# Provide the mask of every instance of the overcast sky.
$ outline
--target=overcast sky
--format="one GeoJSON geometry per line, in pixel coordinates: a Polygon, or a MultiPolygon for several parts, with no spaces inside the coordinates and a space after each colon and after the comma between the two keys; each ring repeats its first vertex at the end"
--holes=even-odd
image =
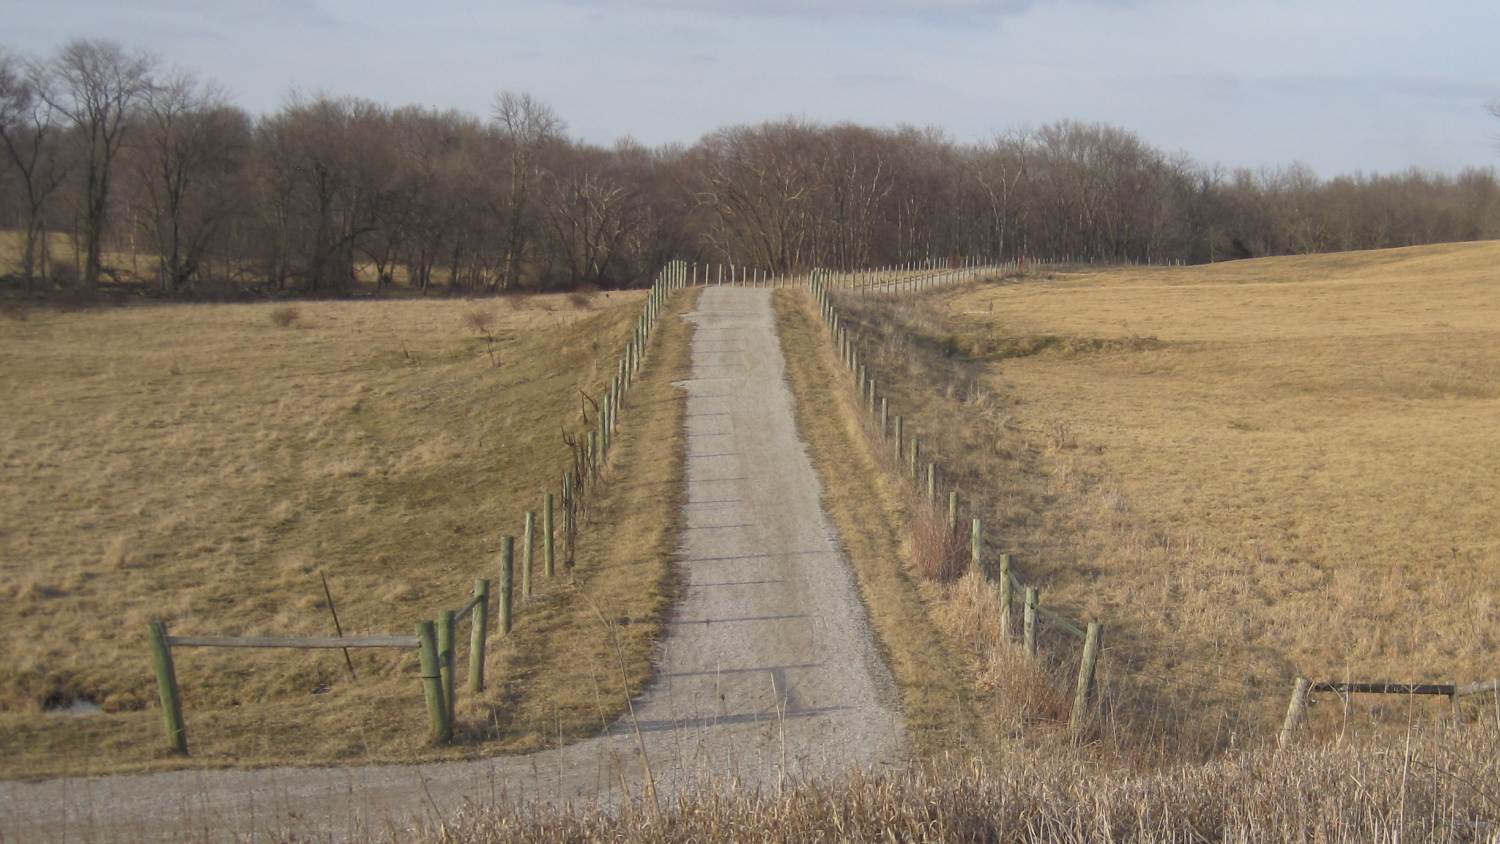
{"type": "Polygon", "coordinates": [[[253,113],[274,110],[292,88],[462,109],[484,115],[497,88],[527,90],[556,108],[576,136],[606,144],[627,133],[646,143],[689,142],[715,127],[786,116],[881,125],[939,125],[962,142],[1062,118],[1109,122],[1135,130],[1158,146],[1229,166],[1257,166],[1302,160],[1325,176],[1346,170],[1394,170],[1414,165],[1445,170],[1500,163],[1500,124],[1483,106],[1500,95],[1500,0],[1465,2],[1089,0],[877,0],[861,3],[848,0],[558,0],[542,3],[357,0],[0,0],[0,45],[40,54],[75,36],[109,37],[215,78],[253,113]]]}

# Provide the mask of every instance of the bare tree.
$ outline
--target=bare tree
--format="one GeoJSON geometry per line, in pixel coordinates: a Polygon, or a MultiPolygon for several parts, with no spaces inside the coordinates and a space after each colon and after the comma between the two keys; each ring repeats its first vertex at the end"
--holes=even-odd
{"type": "Polygon", "coordinates": [[[10,166],[18,174],[25,202],[22,208],[23,223],[22,274],[27,291],[31,292],[38,270],[45,274],[47,260],[45,211],[49,199],[66,178],[70,163],[63,153],[61,128],[54,123],[55,111],[39,93],[44,86],[37,75],[42,69],[34,65],[27,67],[9,54],[0,53],[0,142],[10,166]]]}
{"type": "Polygon", "coordinates": [[[537,176],[535,163],[538,152],[543,145],[559,137],[566,126],[552,109],[526,93],[503,91],[496,96],[493,108],[493,117],[503,136],[510,144],[510,189],[506,205],[507,231],[501,286],[510,287],[517,283],[520,264],[523,259],[532,227],[530,201],[537,176]]]}
{"type": "Polygon", "coordinates": [[[107,227],[112,168],[128,132],[133,109],[151,90],[156,58],[144,53],[128,53],[118,44],[105,40],[77,39],[66,44],[50,62],[50,72],[44,78],[50,83],[39,91],[40,97],[74,124],[82,150],[82,160],[85,177],[84,214],[86,253],[83,282],[87,289],[96,288],[101,269],[102,243],[107,227]]]}
{"type": "Polygon", "coordinates": [[[147,225],[159,258],[159,280],[164,292],[173,292],[185,285],[200,271],[201,262],[231,216],[239,212],[240,173],[248,152],[250,134],[249,117],[229,105],[221,91],[188,75],[180,75],[152,88],[144,102],[142,126],[143,143],[137,166],[151,212],[147,225]]]}

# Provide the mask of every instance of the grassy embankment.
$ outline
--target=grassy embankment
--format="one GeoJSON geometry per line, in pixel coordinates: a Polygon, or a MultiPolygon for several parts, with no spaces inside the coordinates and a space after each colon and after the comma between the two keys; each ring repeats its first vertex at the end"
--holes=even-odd
{"type": "Polygon", "coordinates": [[[522,513],[558,487],[567,456],[561,430],[580,431],[581,390],[597,397],[639,311],[639,293],[579,300],[556,296],[477,301],[301,303],[288,326],[277,324],[278,305],[164,306],[63,313],[44,310],[0,324],[0,402],[7,406],[0,455],[0,615],[10,620],[0,644],[0,776],[26,776],[198,765],[398,761],[530,750],[591,733],[624,706],[609,629],[597,619],[596,603],[624,646],[632,689],[644,682],[661,614],[669,602],[676,505],[672,493],[642,496],[639,487],[674,490],[681,467],[679,378],[687,365],[688,326],[664,317],[624,422],[612,476],[591,503],[575,565],[550,582],[537,571],[534,600],[518,604],[515,635],[490,649],[489,688],[481,700],[460,700],[459,739],[452,748],[429,748],[414,655],[355,650],[352,681],[339,652],[182,649],[176,659],[193,756],[185,760],[165,756],[143,629],[156,617],[183,633],[329,635],[333,629],[318,573],[327,574],[346,635],[410,632],[414,622],[463,603],[476,577],[497,578],[500,537],[521,534],[522,513]],[[99,704],[104,713],[73,717],[43,711],[78,698],[99,704]]]}

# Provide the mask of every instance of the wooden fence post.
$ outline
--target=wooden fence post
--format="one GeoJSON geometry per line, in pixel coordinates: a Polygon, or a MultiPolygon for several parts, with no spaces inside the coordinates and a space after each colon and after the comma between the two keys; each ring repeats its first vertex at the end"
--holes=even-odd
{"type": "Polygon", "coordinates": [[[1037,652],[1036,639],[1036,612],[1039,601],[1038,588],[1029,586],[1025,590],[1024,596],[1023,619],[1023,643],[1026,656],[1035,657],[1037,652]]]}
{"type": "Polygon", "coordinates": [[[529,600],[532,594],[531,576],[533,567],[534,549],[535,511],[527,510],[524,515],[521,571],[522,599],[529,600]]]}
{"type": "Polygon", "coordinates": [[[888,402],[886,396],[880,396],[880,434],[882,441],[888,436],[888,402]]]}
{"type": "Polygon", "coordinates": [[[475,596],[477,600],[471,612],[471,638],[469,660],[469,678],[468,686],[470,693],[476,695],[485,689],[484,671],[487,636],[490,581],[484,577],[475,581],[475,596]]]}
{"type": "Polygon", "coordinates": [[[971,567],[976,576],[982,575],[982,527],[980,518],[974,516],[972,520],[971,537],[971,567]]]}
{"type": "Polygon", "coordinates": [[[432,621],[422,621],[416,625],[420,670],[431,727],[431,739],[437,743],[447,743],[451,738],[452,730],[444,698],[438,652],[435,641],[434,625],[432,621]]]}
{"type": "Polygon", "coordinates": [[[999,559],[1000,603],[1000,622],[1003,640],[1007,642],[1011,641],[1013,627],[1012,622],[1013,587],[1011,571],[1011,554],[1000,554],[999,559]]]}
{"type": "Polygon", "coordinates": [[[935,502],[936,498],[936,464],[928,461],[926,471],[926,492],[927,500],[931,503],[935,502]]]}
{"type": "Polygon", "coordinates": [[[1086,720],[1088,706],[1092,690],[1096,665],[1101,643],[1102,628],[1099,622],[1088,622],[1069,727],[1072,738],[1076,742],[1081,736],[1086,720]]]}
{"type": "Polygon", "coordinates": [[[1278,748],[1285,748],[1290,744],[1295,732],[1302,722],[1305,716],[1306,706],[1310,683],[1306,678],[1298,676],[1294,682],[1294,687],[1285,718],[1278,740],[1278,748]]]}
{"type": "Polygon", "coordinates": [[[911,443],[909,465],[909,471],[914,483],[920,480],[919,470],[920,462],[920,442],[918,437],[914,436],[911,439],[911,443]]]}
{"type": "Polygon", "coordinates": [[[894,430],[895,446],[896,451],[895,457],[898,468],[904,456],[904,417],[898,414],[895,418],[894,430]]]}
{"type": "Polygon", "coordinates": [[[575,509],[573,476],[571,472],[566,472],[563,478],[563,496],[562,500],[564,516],[564,535],[567,541],[567,559],[572,560],[574,551],[573,547],[575,526],[574,519],[575,519],[574,510],[575,509]]]}
{"type": "Polygon", "coordinates": [[[548,491],[544,496],[543,511],[543,523],[542,527],[544,552],[544,568],[546,576],[550,578],[555,575],[555,542],[554,537],[555,529],[554,504],[554,494],[548,491]]]}
{"type": "Polygon", "coordinates": [[[498,624],[501,635],[510,634],[512,627],[514,550],[514,539],[511,535],[502,538],[501,561],[501,572],[498,617],[498,624]]]}
{"type": "Polygon", "coordinates": [[[437,644],[440,663],[440,671],[447,717],[450,723],[454,720],[456,706],[455,695],[455,612],[449,608],[440,611],[437,630],[437,644]]]}
{"type": "Polygon", "coordinates": [[[956,490],[951,490],[948,497],[948,528],[951,533],[956,533],[958,522],[958,494],[956,490]]]}
{"type": "Polygon", "coordinates": [[[148,624],[148,640],[162,708],[162,718],[169,749],[174,753],[186,755],[188,750],[184,721],[181,709],[181,702],[170,645],[167,641],[167,631],[165,622],[157,621],[148,624]]]}

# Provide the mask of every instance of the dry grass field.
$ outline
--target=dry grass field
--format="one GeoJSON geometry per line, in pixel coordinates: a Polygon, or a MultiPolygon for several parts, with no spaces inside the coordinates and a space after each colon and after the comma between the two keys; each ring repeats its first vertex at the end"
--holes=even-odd
{"type": "MultiPolygon", "coordinates": [[[[561,296],[455,301],[150,306],[75,312],[36,311],[0,326],[0,618],[7,619],[0,649],[0,776],[100,771],[182,764],[166,757],[143,630],[158,617],[181,633],[327,635],[333,632],[319,576],[327,574],[345,634],[410,633],[415,621],[463,604],[476,577],[495,577],[501,535],[520,534],[522,513],[558,484],[567,457],[560,426],[580,429],[580,390],[598,395],[639,311],[642,293],[574,300],[561,296]],[[104,713],[72,717],[43,711],[78,699],[97,703],[104,713]]],[[[609,617],[634,618],[625,635],[634,682],[646,676],[655,621],[665,605],[673,497],[629,495],[606,486],[581,540],[578,566],[549,583],[538,573],[538,597],[518,609],[518,634],[492,652],[488,697],[461,709],[459,746],[439,752],[428,747],[415,656],[388,651],[355,651],[352,681],[339,652],[184,650],[176,658],[194,764],[393,760],[531,748],[597,728],[621,703],[599,692],[598,661],[613,652],[584,595],[604,604],[609,617]]],[[[624,439],[615,459],[644,464],[638,481],[672,486],[681,463],[672,439],[681,410],[670,383],[686,363],[687,329],[666,318],[627,430],[650,432],[649,446],[624,439]]]]}
{"type": "MultiPolygon", "coordinates": [[[[1280,717],[1292,677],[1451,681],[1494,677],[1500,614],[1500,381],[1500,243],[1478,243],[1240,262],[1189,268],[1141,268],[1026,276],[893,302],[848,297],[848,306],[886,339],[876,368],[896,374],[889,388],[949,465],[967,464],[958,482],[991,527],[990,547],[1014,552],[1026,577],[1043,582],[1044,603],[1107,623],[1105,670],[1121,712],[1154,720],[1164,734],[1187,730],[1215,748],[1266,738],[1280,717]]],[[[1410,708],[1405,699],[1366,697],[1353,710],[1402,721],[1410,708]]],[[[1325,720],[1340,715],[1338,705],[1314,708],[1325,720]]]]}

